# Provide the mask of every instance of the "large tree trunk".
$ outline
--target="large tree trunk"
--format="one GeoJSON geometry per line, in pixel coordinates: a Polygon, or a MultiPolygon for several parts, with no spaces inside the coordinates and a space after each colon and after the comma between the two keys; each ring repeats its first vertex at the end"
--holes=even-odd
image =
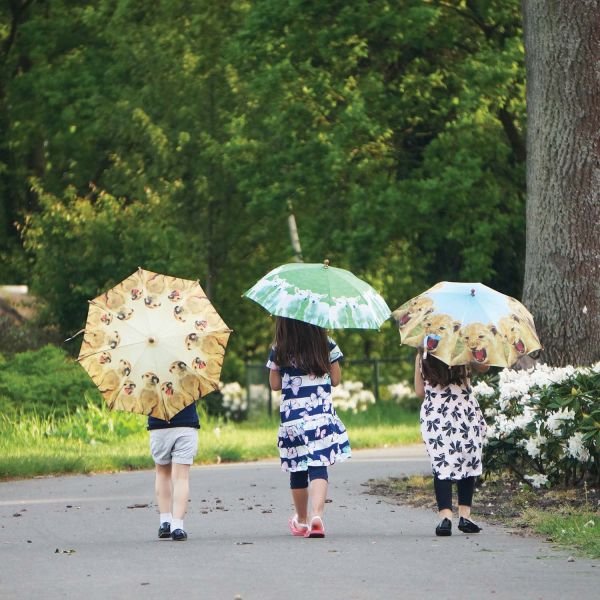
{"type": "Polygon", "coordinates": [[[544,350],[541,359],[552,365],[587,364],[600,360],[600,0],[522,0],[525,29],[528,128],[527,139],[527,239],[524,293],[524,302],[532,311],[544,350]]]}

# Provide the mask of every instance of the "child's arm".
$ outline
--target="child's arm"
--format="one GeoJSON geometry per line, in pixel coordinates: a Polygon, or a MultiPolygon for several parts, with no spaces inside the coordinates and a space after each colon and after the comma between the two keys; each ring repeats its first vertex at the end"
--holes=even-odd
{"type": "Polygon", "coordinates": [[[276,365],[273,366],[276,368],[271,368],[269,375],[269,383],[272,391],[280,391],[282,388],[282,378],[279,370],[276,365]]]}
{"type": "Polygon", "coordinates": [[[331,385],[335,387],[340,383],[341,379],[341,368],[338,360],[331,364],[331,369],[330,373],[331,385]]]}
{"type": "Polygon", "coordinates": [[[414,383],[415,393],[417,397],[424,398],[425,394],[423,380],[421,372],[421,357],[418,352],[416,356],[415,362],[414,383]]]}

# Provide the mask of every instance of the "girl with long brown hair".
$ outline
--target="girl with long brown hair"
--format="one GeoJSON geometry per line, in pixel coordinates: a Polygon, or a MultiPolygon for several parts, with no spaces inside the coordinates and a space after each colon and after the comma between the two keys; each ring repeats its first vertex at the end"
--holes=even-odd
{"type": "MultiPolygon", "coordinates": [[[[440,521],[436,528],[436,536],[449,536],[452,532],[452,483],[457,482],[458,496],[459,530],[466,533],[477,533],[482,529],[470,519],[471,507],[476,477],[482,474],[482,448],[485,435],[485,421],[470,386],[470,368],[466,366],[456,366],[450,367],[426,351],[427,336],[423,348],[419,350],[416,357],[414,383],[417,396],[424,398],[420,413],[421,433],[431,461],[436,498],[438,506],[440,521]]],[[[472,366],[481,372],[489,367],[472,366]]]]}
{"type": "Polygon", "coordinates": [[[267,364],[271,389],[282,392],[280,411],[281,422],[278,434],[278,444],[282,470],[290,472],[290,485],[296,513],[288,522],[292,534],[296,536],[313,537],[324,537],[323,514],[328,485],[328,466],[351,457],[351,451],[345,427],[337,415],[331,399],[331,387],[338,385],[341,379],[340,362],[343,356],[337,344],[327,336],[325,329],[301,321],[277,316],[274,341],[267,364]],[[309,480],[311,503],[310,519],[308,510],[309,492],[309,480]]]}

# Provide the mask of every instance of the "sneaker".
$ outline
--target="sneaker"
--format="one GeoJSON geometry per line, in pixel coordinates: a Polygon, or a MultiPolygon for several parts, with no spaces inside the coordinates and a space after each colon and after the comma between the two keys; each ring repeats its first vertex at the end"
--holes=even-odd
{"type": "Polygon", "coordinates": [[[160,526],[158,531],[158,535],[159,539],[164,539],[169,538],[171,537],[170,524],[169,522],[163,522],[160,526]]]}
{"type": "Polygon", "coordinates": [[[444,518],[437,526],[435,532],[437,536],[452,536],[452,523],[450,519],[444,518]]]}
{"type": "Polygon", "coordinates": [[[316,516],[311,519],[310,524],[305,533],[303,537],[310,538],[324,538],[325,534],[323,522],[319,516],[316,516]]]}
{"type": "Polygon", "coordinates": [[[299,523],[297,514],[293,515],[295,516],[289,518],[288,523],[291,533],[295,536],[304,536],[308,529],[308,525],[304,523],[299,523]]]}
{"type": "Polygon", "coordinates": [[[465,533],[479,533],[482,529],[482,528],[470,520],[464,517],[460,517],[458,527],[459,530],[465,533]]]}
{"type": "Polygon", "coordinates": [[[183,541],[187,540],[187,533],[182,529],[178,528],[171,532],[171,539],[174,541],[183,541]]]}

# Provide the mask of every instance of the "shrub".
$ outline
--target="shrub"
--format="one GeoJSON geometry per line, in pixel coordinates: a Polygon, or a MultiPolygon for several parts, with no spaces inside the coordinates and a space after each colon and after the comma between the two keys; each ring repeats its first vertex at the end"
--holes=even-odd
{"type": "Polygon", "coordinates": [[[345,411],[349,411],[356,413],[366,411],[370,405],[375,404],[376,400],[374,395],[371,391],[364,389],[364,384],[361,382],[348,380],[337,386],[332,388],[332,400],[336,410],[345,411]]]}
{"type": "Polygon", "coordinates": [[[24,411],[34,411],[40,414],[54,413],[60,415],[73,412],[80,406],[85,406],[90,398],[99,406],[101,403],[101,397],[96,387],[83,369],[62,350],[54,346],[49,345],[40,349],[15,354],[11,356],[0,356],[0,409],[5,413],[18,413],[24,411]]]}
{"type": "Polygon", "coordinates": [[[535,487],[550,486],[558,483],[577,484],[585,480],[598,481],[600,477],[599,466],[600,432],[600,363],[590,368],[554,368],[543,365],[524,371],[504,370],[500,372],[497,385],[493,387],[484,382],[479,383],[473,388],[488,422],[488,428],[484,463],[488,472],[508,469],[535,487]]]}
{"type": "Polygon", "coordinates": [[[401,382],[393,384],[387,386],[387,391],[391,400],[403,408],[410,411],[418,411],[422,403],[422,399],[417,397],[412,387],[408,383],[407,381],[401,381],[401,382]]]}

